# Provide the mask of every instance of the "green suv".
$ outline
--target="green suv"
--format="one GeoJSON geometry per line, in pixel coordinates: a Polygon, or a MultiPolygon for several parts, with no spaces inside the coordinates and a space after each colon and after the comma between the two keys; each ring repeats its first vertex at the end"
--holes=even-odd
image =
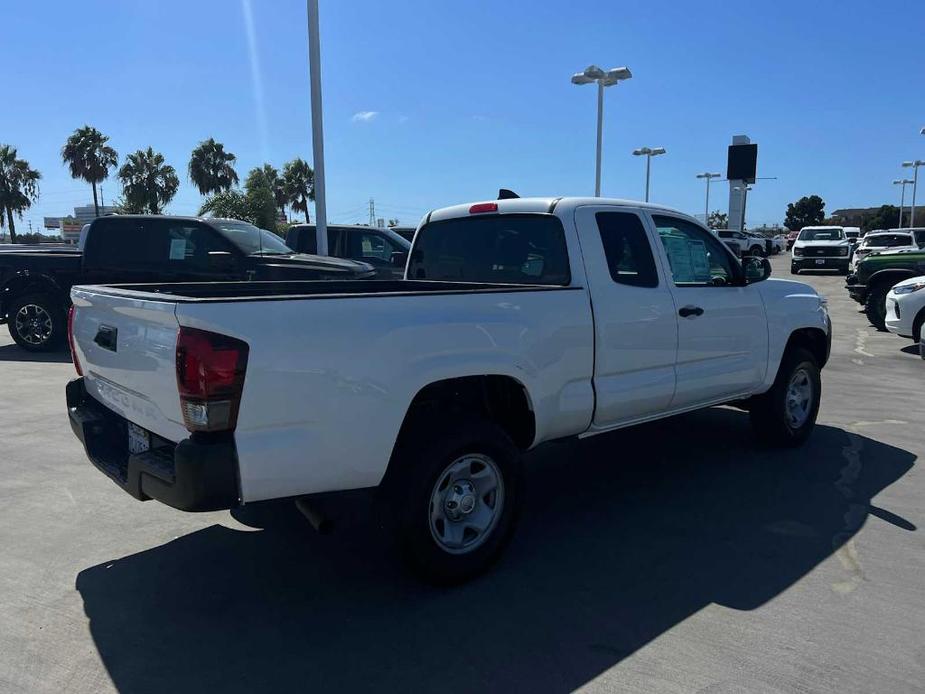
{"type": "Polygon", "coordinates": [[[878,330],[885,331],[886,295],[895,284],[908,278],[925,275],[925,249],[920,248],[872,253],[859,262],[855,273],[847,277],[846,287],[852,299],[863,305],[868,319],[878,330]]]}

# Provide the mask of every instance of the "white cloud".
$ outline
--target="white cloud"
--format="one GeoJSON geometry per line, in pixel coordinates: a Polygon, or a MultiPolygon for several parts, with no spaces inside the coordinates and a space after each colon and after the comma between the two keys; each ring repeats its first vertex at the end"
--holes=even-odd
{"type": "Polygon", "coordinates": [[[378,116],[379,112],[377,111],[362,111],[354,114],[351,118],[352,122],[370,122],[378,116]]]}
{"type": "Polygon", "coordinates": [[[402,124],[406,123],[409,119],[410,118],[406,115],[400,115],[398,118],[398,123],[402,124]]]}

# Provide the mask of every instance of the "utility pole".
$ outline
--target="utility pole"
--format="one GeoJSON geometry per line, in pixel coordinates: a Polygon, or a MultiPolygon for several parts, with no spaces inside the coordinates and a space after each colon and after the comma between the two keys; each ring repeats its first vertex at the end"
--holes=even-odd
{"type": "Polygon", "coordinates": [[[314,176],[315,209],[316,219],[316,244],[317,254],[323,256],[328,254],[325,181],[323,141],[322,99],[318,0],[307,0],[310,85],[314,176]]]}
{"type": "Polygon", "coordinates": [[[374,199],[370,197],[369,204],[369,227],[375,227],[375,206],[374,199]]]}

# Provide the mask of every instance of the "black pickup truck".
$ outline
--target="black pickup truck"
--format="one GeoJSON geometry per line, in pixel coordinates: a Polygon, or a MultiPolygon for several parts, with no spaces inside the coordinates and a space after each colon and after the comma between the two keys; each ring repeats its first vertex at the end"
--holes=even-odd
{"type": "MultiPolygon", "coordinates": [[[[358,225],[327,225],[328,256],[351,259],[367,263],[375,267],[378,279],[400,279],[404,277],[405,266],[411,246],[409,241],[393,231],[388,229],[358,225]]],[[[291,226],[286,235],[286,244],[298,252],[313,254],[317,252],[316,226],[312,224],[300,224],[291,226]]]]}
{"type": "Polygon", "coordinates": [[[15,342],[28,351],[46,351],[64,344],[70,290],[73,285],[261,280],[370,279],[377,275],[370,264],[351,260],[295,253],[274,234],[237,220],[205,219],[191,217],[119,215],[95,219],[88,230],[82,253],[70,250],[36,252],[31,250],[0,253],[0,323],[6,322],[15,342]]]}

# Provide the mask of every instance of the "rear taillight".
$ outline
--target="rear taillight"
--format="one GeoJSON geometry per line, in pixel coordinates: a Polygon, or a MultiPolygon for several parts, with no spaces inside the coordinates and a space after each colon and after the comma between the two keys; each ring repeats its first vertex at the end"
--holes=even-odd
{"type": "Polygon", "coordinates": [[[235,429],[245,376],[249,348],[246,342],[231,337],[197,329],[181,327],[178,335],[176,349],[176,366],[178,387],[185,427],[192,432],[208,432],[231,431],[235,429]]]}
{"type": "Polygon", "coordinates": [[[76,307],[72,304],[69,309],[68,313],[67,330],[67,338],[73,364],[78,375],[79,376],[83,376],[82,368],[79,361],[75,346],[75,342],[73,329],[76,312],[76,307]]]}
{"type": "Polygon", "coordinates": [[[497,212],[498,210],[498,205],[494,202],[489,202],[485,203],[478,203],[470,206],[469,211],[470,214],[475,214],[497,212]]]}

